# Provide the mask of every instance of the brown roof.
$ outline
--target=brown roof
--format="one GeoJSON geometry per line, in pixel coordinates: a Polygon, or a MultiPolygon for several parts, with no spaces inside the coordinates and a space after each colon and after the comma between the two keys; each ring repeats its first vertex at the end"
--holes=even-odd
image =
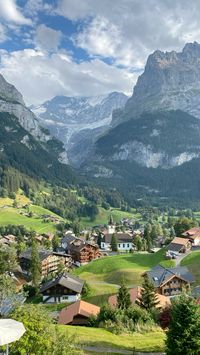
{"type": "Polygon", "coordinates": [[[60,313],[58,321],[58,324],[68,324],[72,322],[74,317],[78,315],[80,315],[84,316],[88,318],[92,316],[97,316],[100,311],[100,307],[97,306],[81,300],[74,303],[63,309],[62,310],[60,313]]]}
{"type": "Polygon", "coordinates": [[[200,238],[200,227],[193,227],[195,228],[191,228],[191,229],[184,232],[183,234],[184,236],[188,236],[189,238],[194,239],[198,237],[200,238]]]}
{"type": "Polygon", "coordinates": [[[189,239],[187,238],[183,238],[175,237],[171,242],[170,244],[174,243],[172,244],[178,244],[186,246],[188,245],[189,239]]]}
{"type": "MultiPolygon", "coordinates": [[[[136,302],[140,302],[142,287],[138,286],[134,288],[132,288],[129,290],[131,302],[133,304],[136,302]]],[[[155,307],[164,308],[170,305],[171,303],[170,299],[167,297],[163,295],[156,293],[156,298],[159,303],[157,303],[159,304],[155,307]]],[[[111,307],[115,308],[117,305],[117,295],[113,295],[109,297],[108,302],[109,303],[111,307]]]]}

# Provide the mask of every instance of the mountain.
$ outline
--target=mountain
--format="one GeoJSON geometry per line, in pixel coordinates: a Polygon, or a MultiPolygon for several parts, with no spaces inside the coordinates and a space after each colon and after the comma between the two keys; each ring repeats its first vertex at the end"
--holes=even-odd
{"type": "Polygon", "coordinates": [[[125,189],[129,195],[133,191],[138,191],[138,197],[141,193],[158,195],[162,197],[177,196],[181,198],[199,198],[200,176],[200,74],[200,44],[196,43],[186,44],[181,53],[156,51],[149,56],[144,72],[138,79],[131,98],[127,102],[124,108],[114,112],[110,130],[96,141],[93,152],[83,166],[85,173],[96,181],[111,186],[116,186],[121,189],[125,189]]]}
{"type": "Polygon", "coordinates": [[[31,110],[35,113],[43,126],[48,128],[51,134],[63,142],[66,150],[69,161],[72,165],[80,166],[92,151],[93,145],[97,138],[107,131],[112,119],[112,111],[124,107],[128,97],[122,93],[113,92],[106,95],[91,97],[75,97],[57,96],[39,106],[30,106],[31,110]]]}
{"type": "Polygon", "coordinates": [[[161,110],[182,110],[200,119],[200,44],[196,42],[186,44],[180,53],[174,52],[176,51],[168,52],[156,51],[148,57],[144,72],[139,78],[134,88],[132,97],[128,100],[124,110],[121,111],[114,114],[113,119],[113,125],[115,125],[126,120],[137,118],[142,112],[155,112],[161,110]]]}
{"type": "Polygon", "coordinates": [[[0,165],[4,168],[8,166],[11,166],[28,175],[37,178],[43,178],[49,181],[66,183],[70,183],[74,180],[75,176],[71,168],[64,164],[66,160],[65,157],[66,153],[61,142],[60,142],[51,136],[47,129],[41,127],[35,115],[25,105],[22,96],[13,85],[6,82],[2,75],[0,75],[0,165]]]}

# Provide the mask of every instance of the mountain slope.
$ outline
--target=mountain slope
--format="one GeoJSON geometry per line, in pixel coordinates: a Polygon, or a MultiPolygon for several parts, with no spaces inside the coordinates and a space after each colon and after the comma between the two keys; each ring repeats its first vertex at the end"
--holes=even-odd
{"type": "Polygon", "coordinates": [[[16,168],[20,171],[36,178],[43,178],[54,181],[66,183],[71,182],[75,176],[71,168],[64,164],[66,161],[66,153],[61,142],[60,142],[51,136],[48,130],[41,127],[36,117],[25,105],[22,96],[14,86],[6,82],[2,75],[0,75],[0,162],[4,167],[8,166],[12,166],[16,168]]]}
{"type": "Polygon", "coordinates": [[[102,135],[108,128],[111,122],[113,109],[115,110],[124,106],[127,100],[127,96],[122,93],[113,92],[109,94],[96,97],[75,97],[57,96],[41,105],[36,107],[32,106],[31,108],[38,118],[43,126],[48,128],[53,135],[64,143],[65,148],[67,152],[68,158],[73,165],[78,166],[87,158],[91,151],[94,143],[98,136],[102,135]]]}

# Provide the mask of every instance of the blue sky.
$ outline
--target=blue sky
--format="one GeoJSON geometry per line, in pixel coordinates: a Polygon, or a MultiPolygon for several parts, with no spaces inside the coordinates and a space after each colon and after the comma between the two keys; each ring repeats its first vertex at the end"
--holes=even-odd
{"type": "Polygon", "coordinates": [[[146,60],[149,54],[158,49],[166,51],[176,50],[180,51],[186,42],[200,41],[200,28],[199,24],[200,4],[198,0],[193,0],[188,8],[188,0],[100,0],[0,0],[0,71],[8,81],[15,85],[23,95],[27,104],[38,104],[56,95],[81,96],[99,95],[113,91],[121,91],[130,95],[138,77],[144,69],[146,60]]]}

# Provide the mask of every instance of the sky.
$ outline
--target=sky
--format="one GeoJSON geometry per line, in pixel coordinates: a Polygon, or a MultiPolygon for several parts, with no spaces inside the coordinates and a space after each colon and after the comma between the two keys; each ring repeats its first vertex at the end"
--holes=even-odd
{"type": "Polygon", "coordinates": [[[84,96],[99,95],[115,91],[120,91],[130,95],[139,75],[143,72],[148,55],[158,49],[165,51],[181,51],[186,42],[200,41],[200,0],[174,0],[26,0],[0,0],[0,73],[21,92],[27,105],[37,105],[57,95],[76,96],[84,96]]]}

